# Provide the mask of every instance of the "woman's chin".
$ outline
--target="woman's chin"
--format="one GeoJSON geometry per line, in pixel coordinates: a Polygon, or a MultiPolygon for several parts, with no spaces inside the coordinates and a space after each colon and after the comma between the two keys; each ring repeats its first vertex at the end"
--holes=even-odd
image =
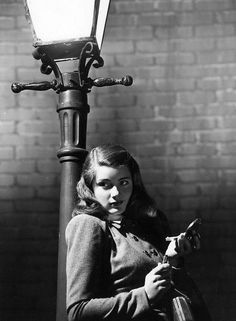
{"type": "Polygon", "coordinates": [[[111,220],[118,220],[122,219],[123,215],[123,212],[117,211],[119,210],[111,209],[113,210],[109,210],[108,215],[108,219],[111,220]]]}

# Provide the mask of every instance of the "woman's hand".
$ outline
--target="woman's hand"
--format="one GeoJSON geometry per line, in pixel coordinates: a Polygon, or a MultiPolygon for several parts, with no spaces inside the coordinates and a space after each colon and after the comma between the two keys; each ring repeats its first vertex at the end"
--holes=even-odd
{"type": "Polygon", "coordinates": [[[159,263],[157,266],[146,275],[145,280],[144,288],[151,305],[155,305],[171,287],[171,268],[170,264],[166,263],[159,263]]]}
{"type": "Polygon", "coordinates": [[[200,249],[200,237],[198,233],[193,234],[191,240],[190,239],[186,237],[185,233],[182,233],[177,236],[172,237],[168,237],[167,236],[166,241],[170,241],[170,243],[167,249],[165,254],[168,258],[173,259],[186,256],[186,255],[190,254],[193,250],[197,250],[200,249]]]}

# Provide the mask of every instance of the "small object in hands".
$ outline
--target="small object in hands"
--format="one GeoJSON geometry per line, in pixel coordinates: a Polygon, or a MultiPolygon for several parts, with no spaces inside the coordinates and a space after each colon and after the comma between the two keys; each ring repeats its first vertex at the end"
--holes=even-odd
{"type": "Polygon", "coordinates": [[[192,222],[190,223],[185,232],[185,236],[190,242],[192,247],[195,248],[194,236],[198,236],[200,239],[199,233],[198,235],[198,230],[201,224],[201,220],[202,219],[198,218],[196,219],[192,222]]]}

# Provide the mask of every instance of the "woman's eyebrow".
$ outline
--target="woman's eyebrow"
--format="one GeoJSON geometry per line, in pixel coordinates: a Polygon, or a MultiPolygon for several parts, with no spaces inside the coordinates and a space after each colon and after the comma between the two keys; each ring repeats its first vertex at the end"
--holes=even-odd
{"type": "Polygon", "coordinates": [[[127,177],[123,177],[118,180],[128,179],[131,179],[131,176],[125,176],[127,177]]]}

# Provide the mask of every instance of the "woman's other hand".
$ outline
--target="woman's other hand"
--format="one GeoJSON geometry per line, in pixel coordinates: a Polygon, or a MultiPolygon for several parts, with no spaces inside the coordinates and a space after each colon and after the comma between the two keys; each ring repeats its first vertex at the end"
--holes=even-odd
{"type": "Polygon", "coordinates": [[[157,266],[146,275],[145,280],[144,288],[148,298],[151,305],[155,306],[158,302],[169,289],[170,289],[171,285],[171,268],[170,264],[166,263],[159,263],[157,266]]]}
{"type": "Polygon", "coordinates": [[[194,250],[196,250],[200,249],[200,235],[197,233],[193,234],[191,239],[187,238],[185,234],[186,233],[182,233],[177,236],[171,237],[167,237],[166,240],[170,242],[165,254],[168,258],[176,258],[183,257],[189,254],[194,250]]]}

